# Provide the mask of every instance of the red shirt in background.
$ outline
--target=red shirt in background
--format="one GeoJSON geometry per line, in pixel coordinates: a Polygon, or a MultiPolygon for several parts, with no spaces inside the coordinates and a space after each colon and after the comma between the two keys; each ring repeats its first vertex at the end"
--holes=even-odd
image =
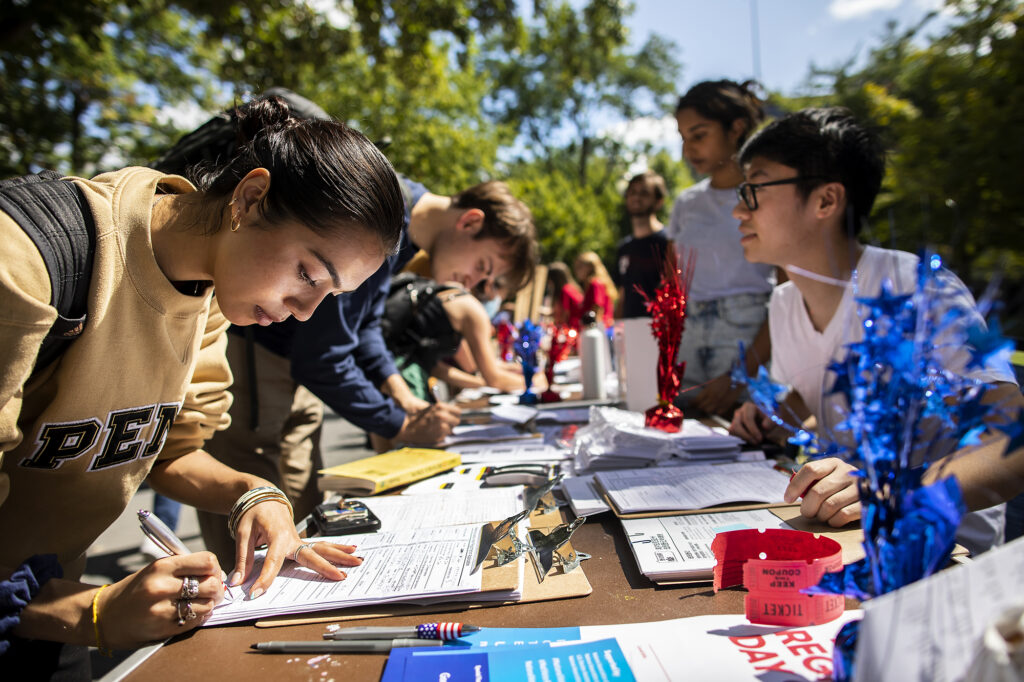
{"type": "Polygon", "coordinates": [[[611,327],[614,323],[614,315],[613,304],[608,292],[604,284],[596,279],[592,279],[587,286],[583,299],[582,309],[584,313],[591,310],[595,310],[599,307],[603,308],[602,321],[605,327],[611,327]]]}
{"type": "MultiPolygon", "coordinates": [[[[575,329],[579,329],[581,324],[581,318],[584,310],[583,305],[584,298],[582,293],[578,287],[567,283],[562,288],[560,294],[558,303],[564,312],[566,324],[575,329]]],[[[557,323],[560,316],[556,315],[555,318],[557,323]]]]}

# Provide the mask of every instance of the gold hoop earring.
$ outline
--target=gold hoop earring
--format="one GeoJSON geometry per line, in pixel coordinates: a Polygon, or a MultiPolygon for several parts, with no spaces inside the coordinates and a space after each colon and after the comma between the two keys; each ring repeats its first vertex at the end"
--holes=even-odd
{"type": "Polygon", "coordinates": [[[233,232],[237,232],[241,226],[240,218],[233,214],[232,219],[232,223],[230,229],[233,232]]]}

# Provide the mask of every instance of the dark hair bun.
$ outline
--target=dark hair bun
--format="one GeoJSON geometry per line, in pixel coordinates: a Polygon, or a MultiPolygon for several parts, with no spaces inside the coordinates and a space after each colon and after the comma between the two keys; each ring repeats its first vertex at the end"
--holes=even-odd
{"type": "Polygon", "coordinates": [[[241,146],[255,139],[259,134],[286,128],[293,119],[288,105],[282,98],[275,96],[267,96],[254,99],[245,105],[236,107],[232,113],[236,123],[237,145],[241,146]]]}

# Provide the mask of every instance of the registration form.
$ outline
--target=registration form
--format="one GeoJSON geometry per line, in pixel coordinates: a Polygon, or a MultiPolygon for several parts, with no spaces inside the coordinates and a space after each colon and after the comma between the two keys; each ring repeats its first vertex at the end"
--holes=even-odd
{"type": "Polygon", "coordinates": [[[482,571],[472,574],[481,527],[468,525],[438,528],[427,528],[324,538],[317,541],[357,545],[363,564],[344,568],[348,578],[340,581],[330,580],[291,561],[286,561],[283,570],[263,595],[255,599],[246,598],[262,567],[265,551],[258,552],[250,577],[243,590],[235,590],[236,599],[226,598],[213,612],[206,626],[256,619],[274,615],[309,612],[351,606],[480,592],[482,571]]]}

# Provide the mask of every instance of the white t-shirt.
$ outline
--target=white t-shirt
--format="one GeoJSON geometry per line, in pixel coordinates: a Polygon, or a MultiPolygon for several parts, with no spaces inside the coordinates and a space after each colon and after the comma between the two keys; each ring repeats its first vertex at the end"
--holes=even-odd
{"type": "Polygon", "coordinates": [[[696,258],[694,275],[690,290],[690,300],[698,302],[751,293],[768,293],[774,284],[774,268],[768,265],[751,263],[746,260],[740,242],[739,221],[732,216],[732,210],[738,201],[735,189],[713,189],[708,178],[682,191],[676,200],[666,232],[667,236],[674,241],[678,254],[695,250],[696,258]]]}
{"type": "MultiPolygon", "coordinates": [[[[822,429],[830,429],[836,425],[844,413],[830,395],[828,405],[823,405],[823,394],[834,384],[835,374],[827,371],[828,364],[845,356],[845,345],[863,339],[861,323],[862,307],[856,304],[855,297],[878,296],[883,280],[889,279],[896,294],[912,292],[916,286],[918,257],[910,253],[866,246],[851,280],[833,317],[822,333],[814,328],[799,290],[791,280],[774,289],[769,303],[769,324],[772,347],[771,375],[774,381],[790,386],[798,392],[822,429]]],[[[967,514],[958,534],[958,540],[974,553],[1002,542],[1004,504],[977,514],[967,514]],[[965,533],[966,526],[978,530],[965,533]]],[[[1011,369],[1005,362],[964,372],[969,353],[961,346],[945,352],[943,363],[946,368],[986,382],[1002,381],[1016,383],[1011,369]]],[[[973,296],[959,279],[950,273],[950,281],[955,288],[945,301],[948,308],[977,309],[973,296]]]]}

